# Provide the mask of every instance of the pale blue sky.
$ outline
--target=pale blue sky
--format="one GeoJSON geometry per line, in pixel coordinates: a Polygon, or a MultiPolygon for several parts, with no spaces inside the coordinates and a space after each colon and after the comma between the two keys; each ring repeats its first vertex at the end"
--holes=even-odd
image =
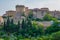
{"type": "Polygon", "coordinates": [[[38,8],[47,7],[51,10],[60,10],[60,0],[0,0],[0,16],[4,14],[5,12],[6,11],[11,10],[15,10],[15,6],[18,5],[24,5],[30,8],[38,8]]]}

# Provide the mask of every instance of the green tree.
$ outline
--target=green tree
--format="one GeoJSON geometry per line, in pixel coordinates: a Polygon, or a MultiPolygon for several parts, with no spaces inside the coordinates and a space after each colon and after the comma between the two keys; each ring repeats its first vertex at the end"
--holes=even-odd
{"type": "Polygon", "coordinates": [[[9,28],[10,20],[8,16],[7,22],[4,21],[4,30],[6,31],[10,31],[8,30],[9,28]]]}
{"type": "Polygon", "coordinates": [[[27,26],[27,29],[26,27],[28,35],[31,35],[32,31],[32,23],[30,19],[27,19],[27,24],[26,22],[27,26]]]}
{"type": "Polygon", "coordinates": [[[28,18],[33,19],[33,13],[34,12],[30,11],[28,17],[28,18]]]}
{"type": "Polygon", "coordinates": [[[35,37],[38,36],[42,36],[44,34],[44,30],[42,29],[44,29],[42,24],[38,24],[35,20],[35,22],[33,22],[32,26],[34,27],[33,32],[33,33],[35,37]]]}
{"type": "Polygon", "coordinates": [[[46,29],[46,33],[50,34],[54,32],[60,31],[60,22],[55,22],[57,21],[53,22],[53,24],[49,27],[46,29]]]}
{"type": "Polygon", "coordinates": [[[46,21],[48,21],[52,20],[53,17],[48,13],[42,18],[46,21]]]}
{"type": "Polygon", "coordinates": [[[4,20],[4,26],[3,24],[4,28],[3,26],[4,31],[6,31],[6,22],[4,20]]]}
{"type": "Polygon", "coordinates": [[[22,27],[24,30],[25,26],[25,22],[23,18],[22,23],[22,27]]]}
{"type": "MultiPolygon", "coordinates": [[[[18,21],[17,27],[16,30],[17,28],[17,33],[20,33],[18,32],[22,30],[19,29],[21,29],[20,25],[20,21],[18,21]]],[[[18,35],[19,34],[17,34],[17,35],[18,35]]]]}
{"type": "Polygon", "coordinates": [[[60,31],[54,33],[50,36],[52,36],[52,40],[60,40],[60,31]]]}
{"type": "Polygon", "coordinates": [[[27,31],[25,30],[27,30],[27,26],[25,25],[27,25],[25,20],[23,18],[21,26],[21,35],[25,36],[23,35],[25,35],[27,31]]]}
{"type": "Polygon", "coordinates": [[[17,31],[16,27],[17,28],[15,24],[14,24],[12,19],[11,22],[8,16],[7,22],[4,22],[4,30],[8,33],[16,32],[17,31]]]}
{"type": "Polygon", "coordinates": [[[13,19],[11,19],[11,24],[14,24],[13,19]]]}
{"type": "Polygon", "coordinates": [[[20,21],[18,21],[18,28],[20,28],[20,21]]]}

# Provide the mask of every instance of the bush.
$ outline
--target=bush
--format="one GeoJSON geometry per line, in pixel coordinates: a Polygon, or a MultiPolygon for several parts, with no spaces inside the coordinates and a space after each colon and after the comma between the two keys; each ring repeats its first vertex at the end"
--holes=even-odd
{"type": "Polygon", "coordinates": [[[57,32],[52,34],[51,37],[52,35],[52,40],[60,40],[60,31],[57,32]]]}

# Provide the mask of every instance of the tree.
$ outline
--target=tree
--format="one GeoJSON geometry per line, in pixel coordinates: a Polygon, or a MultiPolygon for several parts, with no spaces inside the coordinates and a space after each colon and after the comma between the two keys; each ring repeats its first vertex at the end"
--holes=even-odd
{"type": "Polygon", "coordinates": [[[34,29],[33,30],[33,34],[36,38],[36,36],[40,36],[44,34],[44,30],[42,29],[44,29],[42,24],[39,24],[35,21],[34,20],[32,25],[34,29]]]}
{"type": "Polygon", "coordinates": [[[33,19],[33,13],[34,12],[30,11],[28,17],[28,18],[33,19]]]}
{"type": "Polygon", "coordinates": [[[11,24],[14,24],[13,19],[11,19],[11,24]]]}
{"type": "Polygon", "coordinates": [[[4,30],[8,33],[12,33],[17,31],[17,29],[15,28],[17,28],[15,24],[13,22],[13,18],[10,22],[9,16],[6,23],[5,21],[4,24],[4,30]]]}
{"type": "Polygon", "coordinates": [[[18,30],[20,27],[20,21],[18,21],[18,30]]]}
{"type": "Polygon", "coordinates": [[[32,23],[30,19],[28,17],[27,21],[26,25],[27,23],[27,29],[26,27],[27,31],[27,34],[30,35],[31,35],[32,31],[32,27],[33,29],[32,24],[32,23]]]}
{"type": "Polygon", "coordinates": [[[47,21],[53,20],[52,19],[53,17],[48,13],[42,18],[47,21]]]}
{"type": "Polygon", "coordinates": [[[9,26],[10,22],[10,20],[8,16],[6,25],[9,26]]]}
{"type": "Polygon", "coordinates": [[[52,36],[52,40],[60,40],[60,31],[54,33],[50,36],[52,36]]]}
{"type": "Polygon", "coordinates": [[[4,20],[4,26],[3,24],[4,28],[3,26],[4,31],[6,31],[6,22],[4,20]]]}
{"type": "Polygon", "coordinates": [[[18,21],[17,28],[17,33],[19,33],[19,29],[21,29],[20,25],[20,21],[18,21]]]}
{"type": "Polygon", "coordinates": [[[23,18],[22,23],[22,27],[24,30],[25,26],[25,22],[23,18]]]}
{"type": "Polygon", "coordinates": [[[23,18],[21,26],[21,35],[25,36],[23,35],[25,35],[27,31],[25,30],[27,30],[27,26],[25,25],[27,25],[25,20],[23,18]]]}
{"type": "Polygon", "coordinates": [[[6,23],[4,20],[4,29],[7,33],[8,30],[9,33],[9,27],[10,21],[9,16],[6,23]]]}
{"type": "Polygon", "coordinates": [[[27,25],[28,27],[32,27],[32,23],[30,19],[28,17],[27,21],[27,25]]]}
{"type": "Polygon", "coordinates": [[[60,22],[58,22],[54,21],[54,22],[51,26],[46,29],[46,33],[49,34],[50,34],[54,32],[60,31],[60,22]]]}

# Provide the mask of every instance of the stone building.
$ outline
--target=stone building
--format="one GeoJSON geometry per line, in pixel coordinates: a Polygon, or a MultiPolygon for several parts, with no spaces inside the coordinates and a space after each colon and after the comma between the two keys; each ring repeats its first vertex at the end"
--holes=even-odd
{"type": "Polygon", "coordinates": [[[22,15],[24,14],[25,10],[25,6],[23,5],[16,5],[16,14],[14,15],[14,19],[13,17],[15,23],[16,23],[22,19],[22,15]]]}
{"type": "Polygon", "coordinates": [[[27,7],[25,7],[25,13],[24,13],[26,17],[29,15],[30,9],[27,7]]]}
{"type": "Polygon", "coordinates": [[[49,9],[47,8],[42,8],[40,9],[36,8],[34,9],[33,10],[33,17],[38,18],[43,18],[48,11],[49,13],[49,9]]]}
{"type": "Polygon", "coordinates": [[[16,11],[10,10],[5,12],[7,13],[3,15],[4,21],[7,21],[7,18],[9,15],[10,19],[13,19],[15,14],[16,14],[16,11]]]}
{"type": "Polygon", "coordinates": [[[16,5],[16,13],[13,19],[14,19],[14,22],[17,23],[17,22],[22,20],[23,19],[27,17],[30,11],[30,9],[29,8],[24,6],[25,5],[16,5]]]}
{"type": "Polygon", "coordinates": [[[13,17],[16,12],[17,11],[10,10],[5,12],[7,13],[2,16],[6,16],[13,17]]]}
{"type": "Polygon", "coordinates": [[[55,9],[55,11],[51,11],[47,8],[42,8],[40,9],[36,8],[31,10],[33,10],[33,17],[36,18],[40,18],[41,19],[48,13],[53,17],[58,18],[56,19],[60,19],[60,11],[56,11],[55,9]]]}
{"type": "Polygon", "coordinates": [[[30,11],[32,10],[33,14],[33,18],[38,18],[42,19],[48,12],[50,14],[54,17],[60,19],[60,11],[51,11],[47,8],[43,8],[39,9],[40,8],[28,9],[30,8],[23,6],[25,5],[16,5],[16,11],[10,10],[11,11],[6,11],[6,14],[2,15],[5,16],[10,16],[11,18],[12,19],[13,19],[15,23],[16,23],[22,19],[28,17],[30,11]]]}
{"type": "Polygon", "coordinates": [[[0,25],[2,25],[4,21],[2,16],[0,16],[0,25]]]}
{"type": "Polygon", "coordinates": [[[22,19],[26,17],[26,15],[27,17],[30,10],[29,11],[28,7],[26,7],[23,5],[16,5],[16,11],[11,10],[7,11],[5,11],[7,12],[3,15],[5,22],[7,18],[5,18],[9,16],[11,20],[12,19],[13,19],[15,23],[16,23],[22,19]],[[25,17],[24,17],[24,16],[25,16],[25,17]]]}
{"type": "Polygon", "coordinates": [[[58,19],[60,19],[60,11],[55,11],[57,10],[53,11],[49,11],[50,14],[54,17],[58,19]]]}

